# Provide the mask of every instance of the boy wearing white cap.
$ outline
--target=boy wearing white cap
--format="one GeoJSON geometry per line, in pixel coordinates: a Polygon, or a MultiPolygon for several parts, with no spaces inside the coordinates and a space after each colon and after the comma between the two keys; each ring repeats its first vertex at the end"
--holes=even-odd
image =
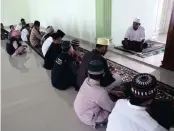
{"type": "Polygon", "coordinates": [[[52,26],[48,26],[46,29],[46,34],[42,37],[41,42],[41,44],[43,44],[45,40],[51,36],[54,32],[54,28],[52,26]]]}
{"type": "Polygon", "coordinates": [[[82,84],[85,79],[86,77],[87,79],[88,71],[88,65],[90,61],[95,60],[100,60],[104,65],[104,76],[102,80],[101,81],[101,86],[105,87],[110,85],[110,88],[117,86],[120,86],[122,82],[121,78],[120,76],[115,74],[115,75],[112,74],[108,66],[107,60],[103,57],[106,54],[109,43],[109,39],[105,38],[98,38],[97,40],[96,49],[92,50],[92,51],[85,54],[81,63],[78,74],[77,81],[79,88],[80,88],[82,84]]]}
{"type": "Polygon", "coordinates": [[[144,44],[145,38],[145,30],[141,25],[140,27],[141,23],[140,25],[140,19],[136,19],[138,18],[134,19],[133,24],[134,25],[129,28],[128,29],[125,36],[124,40],[122,42],[124,48],[130,50],[132,50],[138,52],[143,52],[141,51],[145,48],[147,48],[147,44],[145,42],[144,44]]]}

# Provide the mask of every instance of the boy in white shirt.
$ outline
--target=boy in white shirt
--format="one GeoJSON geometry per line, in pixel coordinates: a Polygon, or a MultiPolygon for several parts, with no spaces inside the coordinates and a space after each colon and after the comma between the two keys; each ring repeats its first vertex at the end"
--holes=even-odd
{"type": "Polygon", "coordinates": [[[133,26],[129,27],[126,33],[124,40],[122,42],[124,48],[127,49],[132,50],[138,52],[143,52],[141,51],[145,48],[147,48],[147,44],[145,42],[144,44],[145,38],[145,30],[141,25],[140,27],[141,23],[140,25],[140,19],[138,19],[136,18],[133,22],[133,26]]]}
{"type": "Polygon", "coordinates": [[[20,23],[16,26],[15,30],[21,31],[22,27],[26,22],[25,23],[25,19],[22,18],[20,23]]]}
{"type": "Polygon", "coordinates": [[[136,76],[135,77],[132,81],[131,86],[131,95],[129,100],[127,99],[121,99],[116,102],[116,104],[111,113],[108,120],[107,131],[167,131],[167,130],[157,123],[157,121],[152,118],[146,110],[147,110],[147,106],[148,108],[154,100],[156,95],[156,79],[154,76],[147,74],[140,74],[136,76]]]}
{"type": "Polygon", "coordinates": [[[21,33],[21,37],[22,41],[27,42],[29,42],[29,37],[30,25],[28,24],[26,24],[24,29],[23,29],[21,33]]]}

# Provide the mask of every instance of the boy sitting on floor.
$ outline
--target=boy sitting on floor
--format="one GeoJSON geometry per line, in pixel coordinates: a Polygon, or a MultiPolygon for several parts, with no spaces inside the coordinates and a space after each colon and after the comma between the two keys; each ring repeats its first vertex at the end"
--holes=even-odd
{"type": "Polygon", "coordinates": [[[31,31],[30,38],[31,45],[33,45],[35,47],[41,47],[41,44],[40,44],[42,36],[41,35],[39,29],[40,31],[40,22],[39,21],[35,21],[34,24],[34,25],[31,31]]]}
{"type": "Polygon", "coordinates": [[[42,47],[43,56],[45,53],[44,60],[44,65],[43,67],[48,70],[52,70],[54,63],[54,62],[57,57],[61,52],[62,51],[61,46],[61,40],[64,36],[65,34],[63,32],[59,33],[61,32],[57,33],[59,32],[52,34],[44,43],[42,47]]]}
{"type": "Polygon", "coordinates": [[[15,56],[20,55],[24,53],[25,53],[25,49],[28,47],[26,45],[22,45],[20,42],[21,40],[20,36],[20,32],[18,31],[13,31],[12,34],[12,36],[9,42],[9,43],[6,44],[6,49],[7,53],[11,56],[15,56]]]}
{"type": "Polygon", "coordinates": [[[99,60],[92,60],[88,65],[88,76],[83,83],[76,97],[74,104],[74,109],[77,115],[82,122],[88,125],[93,126],[95,127],[97,124],[106,123],[109,115],[113,108],[115,104],[110,98],[107,91],[106,92],[105,87],[101,86],[100,82],[104,76],[104,64],[99,60]]]}
{"type": "Polygon", "coordinates": [[[30,29],[30,25],[28,24],[27,23],[21,33],[21,38],[23,42],[27,42],[28,44],[29,40],[30,29]]]}
{"type": "Polygon", "coordinates": [[[74,86],[76,90],[77,88],[76,80],[77,74],[77,69],[76,60],[73,58],[71,50],[71,45],[70,41],[63,41],[63,43],[61,45],[62,49],[62,53],[57,57],[54,63],[54,66],[51,73],[51,80],[53,87],[54,87],[60,90],[65,90],[71,86],[74,86]]]}

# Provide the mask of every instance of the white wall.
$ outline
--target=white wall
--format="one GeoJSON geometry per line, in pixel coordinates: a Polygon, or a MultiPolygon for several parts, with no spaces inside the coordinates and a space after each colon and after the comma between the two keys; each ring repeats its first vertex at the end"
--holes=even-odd
{"type": "Polygon", "coordinates": [[[1,0],[1,22],[6,26],[8,26],[12,24],[17,24],[19,23],[21,18],[25,18],[26,21],[30,20],[29,19],[29,12],[28,12],[29,10],[28,9],[27,0],[1,0]]]}
{"type": "Polygon", "coordinates": [[[128,27],[129,27],[132,25],[133,19],[137,17],[141,19],[142,26],[145,28],[146,32],[146,38],[148,38],[152,36],[155,29],[157,13],[158,9],[158,4],[159,0],[113,0],[112,3],[112,34],[113,42],[116,46],[120,46],[121,44],[121,40],[125,39],[124,38],[125,33],[128,27]]]}
{"type": "Polygon", "coordinates": [[[95,29],[95,0],[29,0],[29,8],[31,21],[38,20],[41,22],[41,26],[47,27],[49,25],[53,25],[54,28],[63,30],[67,35],[69,35],[86,40],[94,42],[95,38],[95,34],[96,36],[95,29]]]}

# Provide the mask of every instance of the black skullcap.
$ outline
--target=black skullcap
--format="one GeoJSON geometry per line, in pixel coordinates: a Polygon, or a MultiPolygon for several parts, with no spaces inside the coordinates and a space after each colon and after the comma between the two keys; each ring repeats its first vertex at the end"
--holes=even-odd
{"type": "Polygon", "coordinates": [[[60,38],[62,38],[66,35],[65,34],[63,31],[59,30],[57,30],[57,32],[60,38]]]}
{"type": "Polygon", "coordinates": [[[92,75],[100,75],[104,73],[104,67],[103,63],[99,60],[94,60],[90,61],[90,63],[88,65],[88,73],[92,75]]]}
{"type": "Polygon", "coordinates": [[[58,39],[59,38],[59,34],[58,33],[55,33],[51,34],[51,37],[54,39],[58,39]]]}
{"type": "Polygon", "coordinates": [[[61,47],[63,50],[68,49],[70,49],[71,45],[70,41],[62,41],[61,46],[61,47]]]}
{"type": "Polygon", "coordinates": [[[134,77],[131,84],[131,89],[132,95],[136,98],[140,98],[144,99],[154,97],[156,94],[156,86],[157,82],[155,77],[149,74],[143,73],[141,74],[139,74],[134,77]]]}
{"type": "Polygon", "coordinates": [[[40,22],[36,20],[35,22],[34,20],[34,26],[40,26],[40,22]]]}

